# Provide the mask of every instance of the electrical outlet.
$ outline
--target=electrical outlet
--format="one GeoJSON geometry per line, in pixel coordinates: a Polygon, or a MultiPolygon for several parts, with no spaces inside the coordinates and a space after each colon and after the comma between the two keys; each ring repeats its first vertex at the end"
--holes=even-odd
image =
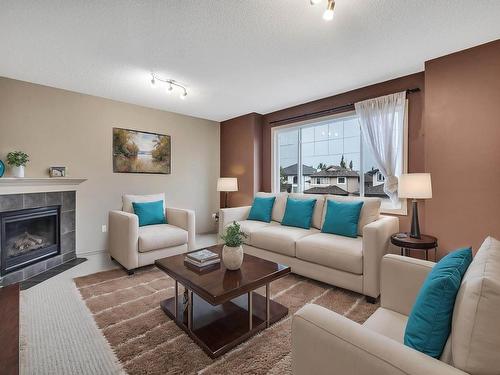
{"type": "Polygon", "coordinates": [[[103,233],[106,233],[107,231],[107,225],[102,225],[101,229],[103,233]]]}

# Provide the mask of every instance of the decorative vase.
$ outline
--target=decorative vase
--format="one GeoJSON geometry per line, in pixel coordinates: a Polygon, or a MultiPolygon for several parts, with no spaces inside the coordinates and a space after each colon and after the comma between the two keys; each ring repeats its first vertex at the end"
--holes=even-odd
{"type": "Polygon", "coordinates": [[[13,166],[12,169],[12,173],[14,177],[19,178],[23,178],[24,176],[24,166],[13,166]]]}
{"type": "Polygon", "coordinates": [[[237,247],[232,247],[224,245],[222,252],[222,259],[225,266],[229,270],[237,270],[240,268],[243,261],[243,249],[241,245],[237,247]]]}

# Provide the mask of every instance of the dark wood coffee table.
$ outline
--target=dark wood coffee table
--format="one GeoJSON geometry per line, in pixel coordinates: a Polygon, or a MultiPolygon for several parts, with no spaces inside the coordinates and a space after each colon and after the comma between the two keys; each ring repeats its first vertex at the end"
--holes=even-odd
{"type": "MultiPolygon", "coordinates": [[[[216,358],[288,314],[288,308],[270,299],[270,283],[290,273],[290,267],[245,254],[241,268],[236,271],[227,270],[222,263],[201,272],[195,267],[186,265],[184,261],[185,253],[157,260],[154,264],[175,280],[175,291],[174,296],[159,303],[162,309],[182,329],[212,358],[216,358]],[[179,294],[179,282],[183,285],[186,291],[187,298],[179,294]],[[266,296],[253,292],[264,285],[266,289],[266,296]]],[[[214,252],[221,254],[222,245],[217,245],[207,248],[214,252]]]]}

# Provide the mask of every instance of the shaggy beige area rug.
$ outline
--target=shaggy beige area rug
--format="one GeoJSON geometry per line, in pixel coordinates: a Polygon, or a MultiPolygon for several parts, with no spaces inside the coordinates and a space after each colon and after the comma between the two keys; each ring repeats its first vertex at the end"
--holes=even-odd
{"type": "MultiPolygon", "coordinates": [[[[289,308],[288,316],[216,360],[210,358],[172,321],[164,314],[159,305],[160,301],[174,295],[174,281],[164,273],[156,268],[153,267],[136,272],[134,276],[129,276],[121,269],[102,272],[74,279],[75,283],[83,299],[125,370],[130,374],[192,374],[196,373],[213,374],[289,374],[291,370],[291,316],[306,303],[316,303],[360,323],[364,322],[376,309],[377,305],[367,303],[362,295],[292,274],[271,283],[271,294],[273,299],[289,308]]],[[[257,290],[264,295],[266,290],[257,290]]]]}

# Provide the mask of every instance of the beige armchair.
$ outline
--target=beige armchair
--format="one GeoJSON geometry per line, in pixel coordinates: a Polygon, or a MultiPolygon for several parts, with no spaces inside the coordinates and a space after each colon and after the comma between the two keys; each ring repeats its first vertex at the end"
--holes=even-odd
{"type": "Polygon", "coordinates": [[[133,213],[132,202],[143,202],[161,200],[165,201],[163,193],[154,195],[138,196],[127,195],[123,196],[123,209],[110,211],[109,216],[109,251],[111,258],[120,263],[131,275],[136,268],[152,264],[158,259],[165,257],[180,254],[195,248],[195,216],[194,211],[190,210],[166,207],[165,211],[168,224],[158,224],[139,227],[138,216],[133,213]]]}
{"type": "Polygon", "coordinates": [[[381,271],[381,306],[362,326],[325,308],[315,305],[307,305],[294,314],[292,326],[292,343],[293,375],[307,374],[324,375],[328,374],[381,375],[423,374],[428,375],[465,374],[478,375],[499,373],[500,329],[498,322],[498,312],[500,308],[500,242],[488,237],[476,255],[463,280],[455,303],[451,333],[440,360],[433,358],[404,345],[403,341],[407,320],[421,286],[435,263],[394,255],[383,256],[381,271]]]}

